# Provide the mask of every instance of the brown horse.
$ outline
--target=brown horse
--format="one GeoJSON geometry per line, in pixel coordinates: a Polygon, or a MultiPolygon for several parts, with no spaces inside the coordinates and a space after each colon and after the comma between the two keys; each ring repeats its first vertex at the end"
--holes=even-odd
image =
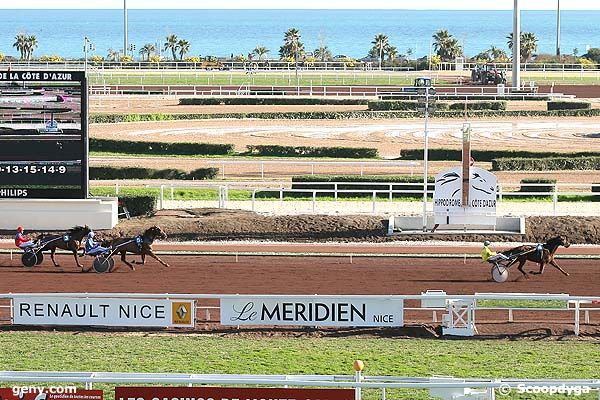
{"type": "Polygon", "coordinates": [[[566,276],[570,275],[560,267],[554,258],[556,252],[559,246],[563,246],[567,249],[570,245],[567,239],[560,236],[558,236],[549,240],[538,249],[538,246],[534,245],[523,245],[504,252],[505,255],[510,256],[516,256],[514,260],[507,265],[507,267],[519,262],[518,270],[528,279],[528,275],[523,269],[524,264],[528,261],[538,263],[540,268],[539,271],[530,271],[531,274],[538,275],[542,274],[546,265],[550,264],[556,268],[566,276]]]}
{"type": "Polygon", "coordinates": [[[69,231],[62,235],[54,235],[44,236],[39,238],[42,247],[40,251],[50,251],[51,259],[55,267],[59,267],[60,266],[55,260],[54,256],[57,249],[69,250],[72,252],[78,267],[84,271],[84,266],[78,262],[78,251],[82,246],[84,239],[92,230],[86,225],[84,226],[76,226],[70,229],[69,231]]]}
{"type": "Polygon", "coordinates": [[[152,247],[154,240],[159,239],[166,239],[167,237],[166,233],[158,226],[154,226],[149,228],[142,234],[136,237],[120,238],[111,241],[110,245],[115,253],[121,253],[121,259],[131,270],[135,271],[135,267],[125,259],[128,252],[137,255],[141,255],[142,260],[141,264],[145,265],[145,256],[147,255],[155,259],[165,267],[169,267],[169,264],[164,262],[153,252],[152,247]]]}

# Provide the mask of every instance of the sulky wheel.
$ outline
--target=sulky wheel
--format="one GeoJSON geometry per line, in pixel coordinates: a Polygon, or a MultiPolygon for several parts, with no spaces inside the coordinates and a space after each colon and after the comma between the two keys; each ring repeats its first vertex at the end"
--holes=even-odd
{"type": "Polygon", "coordinates": [[[103,255],[99,255],[94,259],[93,264],[93,269],[98,273],[102,273],[110,271],[114,265],[114,260],[110,257],[105,256],[103,255]]]}
{"type": "Polygon", "coordinates": [[[42,252],[40,251],[41,252],[37,252],[36,255],[37,260],[36,265],[38,265],[42,263],[44,258],[44,256],[42,252]]]}
{"type": "Polygon", "coordinates": [[[26,251],[22,256],[22,264],[26,267],[30,268],[36,265],[38,261],[38,258],[35,252],[31,251],[26,251]]]}
{"type": "Polygon", "coordinates": [[[492,267],[491,271],[492,277],[493,278],[495,282],[501,283],[505,282],[508,278],[509,273],[508,269],[504,267],[497,264],[496,264],[492,267]]]}

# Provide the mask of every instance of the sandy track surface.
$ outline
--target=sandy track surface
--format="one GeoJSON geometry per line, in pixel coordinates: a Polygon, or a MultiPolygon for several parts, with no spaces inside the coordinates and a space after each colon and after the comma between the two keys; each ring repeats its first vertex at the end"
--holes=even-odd
{"type": "MultiPolygon", "coordinates": [[[[244,151],[247,145],[268,144],[282,144],[294,146],[329,146],[376,147],[383,157],[398,157],[404,149],[421,148],[423,144],[423,121],[418,119],[384,120],[263,120],[245,119],[237,120],[165,121],[113,124],[95,124],[90,127],[92,137],[146,141],[233,143],[238,151],[244,151]]],[[[481,150],[508,149],[538,151],[587,151],[598,148],[600,137],[600,118],[536,119],[518,119],[472,120],[472,148],[481,150]]],[[[464,120],[434,120],[430,122],[429,135],[431,148],[449,147],[458,148],[462,139],[461,130],[464,120]]]]}

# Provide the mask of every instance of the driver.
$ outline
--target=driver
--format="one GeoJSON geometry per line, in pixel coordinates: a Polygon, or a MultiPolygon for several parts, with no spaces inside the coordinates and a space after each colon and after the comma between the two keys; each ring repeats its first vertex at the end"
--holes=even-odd
{"type": "Polygon", "coordinates": [[[109,250],[110,249],[106,247],[102,247],[100,243],[94,241],[94,237],[95,235],[93,231],[91,231],[90,233],[89,231],[84,247],[85,253],[89,255],[94,255],[103,253],[109,250]]]}
{"type": "Polygon", "coordinates": [[[501,253],[496,253],[488,247],[492,244],[489,240],[485,240],[483,244],[483,248],[481,252],[481,256],[484,262],[485,261],[490,261],[492,262],[501,260],[505,260],[509,259],[505,254],[501,253]]]}
{"type": "Polygon", "coordinates": [[[15,236],[15,246],[16,246],[24,250],[35,246],[36,244],[35,243],[30,237],[24,236],[24,229],[21,225],[17,228],[17,232],[15,236]]]}

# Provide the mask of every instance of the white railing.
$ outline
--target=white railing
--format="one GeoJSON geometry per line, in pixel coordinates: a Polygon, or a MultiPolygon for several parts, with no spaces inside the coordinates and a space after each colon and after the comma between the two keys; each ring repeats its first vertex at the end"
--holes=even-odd
{"type": "MultiPolygon", "coordinates": [[[[429,390],[430,396],[447,400],[461,398],[487,400],[496,399],[495,392],[499,390],[502,395],[508,395],[512,391],[517,394],[523,388],[541,391],[559,390],[600,391],[600,379],[521,379],[469,378],[439,377],[370,376],[358,371],[355,375],[271,375],[229,374],[104,372],[22,371],[0,371],[0,382],[19,383],[34,383],[39,382],[84,384],[86,389],[92,389],[94,384],[139,384],[192,386],[197,385],[240,386],[253,385],[257,386],[346,388],[355,390],[355,400],[362,400],[362,389],[380,390],[380,400],[388,400],[386,389],[414,389],[429,390]],[[462,396],[456,392],[462,389],[462,396]]],[[[563,391],[557,394],[564,396],[563,391]]]]}
{"type": "MultiPolygon", "coordinates": [[[[166,60],[156,63],[136,61],[126,63],[109,61],[95,62],[88,60],[88,66],[100,70],[110,70],[121,69],[154,71],[161,70],[218,70],[220,66],[213,62],[174,62],[166,60]]],[[[224,70],[249,71],[295,71],[295,64],[275,59],[264,60],[240,61],[218,60],[224,70]]],[[[380,71],[377,62],[366,62],[357,60],[352,63],[339,60],[323,62],[317,61],[309,63],[299,62],[298,68],[305,71],[380,71]]],[[[10,68],[14,69],[84,69],[84,60],[67,60],[58,62],[40,61],[36,60],[26,61],[15,60],[0,62],[0,69],[10,68]]],[[[532,71],[539,72],[552,71],[569,72],[588,71],[593,72],[600,71],[600,66],[596,64],[589,65],[562,63],[543,63],[527,62],[520,65],[522,71],[532,71]]],[[[414,71],[414,66],[396,66],[392,67],[383,65],[381,71],[393,72],[410,71],[414,73],[429,72],[425,70],[414,71]]],[[[438,71],[457,71],[456,62],[441,62],[438,71]]],[[[499,69],[506,71],[512,71],[512,63],[492,63],[499,69]]],[[[464,62],[462,70],[468,71],[483,63],[464,62]]]]}
{"type": "MultiPolygon", "coordinates": [[[[242,207],[256,211],[256,203],[262,201],[270,201],[277,199],[282,202],[291,200],[289,194],[301,194],[306,195],[303,201],[308,200],[312,202],[312,212],[317,212],[317,202],[337,202],[344,196],[360,197],[365,195],[365,201],[372,206],[368,212],[377,213],[377,204],[382,202],[401,201],[403,196],[409,195],[422,198],[423,192],[423,183],[343,182],[293,182],[297,186],[314,186],[310,188],[298,188],[294,189],[287,187],[290,183],[277,183],[277,187],[270,182],[225,182],[217,184],[213,181],[201,182],[179,181],[168,184],[141,184],[134,181],[114,181],[115,195],[118,195],[123,187],[137,187],[154,188],[159,190],[158,208],[162,210],[165,200],[175,200],[175,190],[180,189],[199,189],[214,190],[216,205],[220,208],[226,208],[230,201],[229,190],[240,190],[250,192],[251,196],[242,207]],[[369,186],[369,189],[347,189],[354,186],[369,186]],[[260,196],[260,192],[271,192],[271,196],[260,196]]],[[[590,207],[600,209],[600,196],[599,185],[593,184],[561,183],[553,184],[518,183],[512,184],[500,182],[497,186],[497,200],[500,204],[508,197],[528,199],[532,197],[536,200],[529,200],[525,203],[544,204],[551,206],[551,210],[542,213],[537,206],[536,215],[561,215],[560,203],[577,204],[560,199],[561,196],[584,196],[599,200],[591,202],[577,201],[590,207]],[[514,191],[521,186],[547,188],[551,191],[514,191]]],[[[277,165],[280,161],[275,161],[271,164],[249,161],[250,165],[257,163],[261,168],[260,173],[263,178],[265,174],[264,165],[277,165]]],[[[433,183],[429,183],[428,195],[433,196],[433,183]]],[[[568,215],[576,215],[578,212],[569,211],[568,215]]],[[[314,166],[325,164],[315,163],[312,167],[314,172],[314,166]]],[[[214,162],[222,165],[222,161],[214,162]]],[[[306,163],[311,166],[311,161],[306,163]]],[[[583,215],[588,215],[584,210],[583,215]]]]}
{"type": "MultiPolygon", "coordinates": [[[[574,334],[579,336],[582,311],[584,315],[586,324],[591,322],[591,312],[599,312],[600,296],[574,296],[567,294],[513,293],[476,293],[472,295],[450,295],[443,292],[435,291],[416,295],[334,295],[338,298],[362,300],[421,301],[419,305],[403,309],[407,311],[416,311],[429,313],[433,312],[433,322],[437,322],[436,311],[449,311],[448,305],[454,302],[462,302],[469,303],[473,313],[469,316],[468,325],[476,326],[475,315],[477,315],[480,322],[485,322],[485,311],[503,310],[508,312],[508,321],[514,322],[514,313],[517,311],[546,313],[551,312],[559,314],[572,313],[573,317],[574,334]],[[478,301],[484,300],[501,301],[525,301],[529,302],[544,301],[564,302],[565,306],[561,307],[521,308],[517,306],[512,307],[500,306],[478,306],[478,301]]],[[[102,299],[145,299],[196,300],[196,316],[202,310],[206,311],[207,320],[196,320],[196,325],[200,326],[199,322],[219,322],[210,319],[210,310],[216,307],[202,303],[203,300],[239,299],[241,295],[245,299],[277,299],[282,302],[289,298],[291,302],[300,295],[250,295],[228,294],[153,294],[131,293],[30,293],[5,293],[0,295],[0,300],[8,300],[11,313],[9,321],[13,322],[12,310],[14,301],[18,299],[45,298],[102,299]]],[[[307,295],[316,301],[321,297],[331,298],[331,295],[307,295]]],[[[419,320],[419,322],[430,322],[430,320],[419,320]]],[[[496,315],[493,321],[497,321],[496,315]]],[[[554,320],[557,324],[561,322],[554,320]]]]}

